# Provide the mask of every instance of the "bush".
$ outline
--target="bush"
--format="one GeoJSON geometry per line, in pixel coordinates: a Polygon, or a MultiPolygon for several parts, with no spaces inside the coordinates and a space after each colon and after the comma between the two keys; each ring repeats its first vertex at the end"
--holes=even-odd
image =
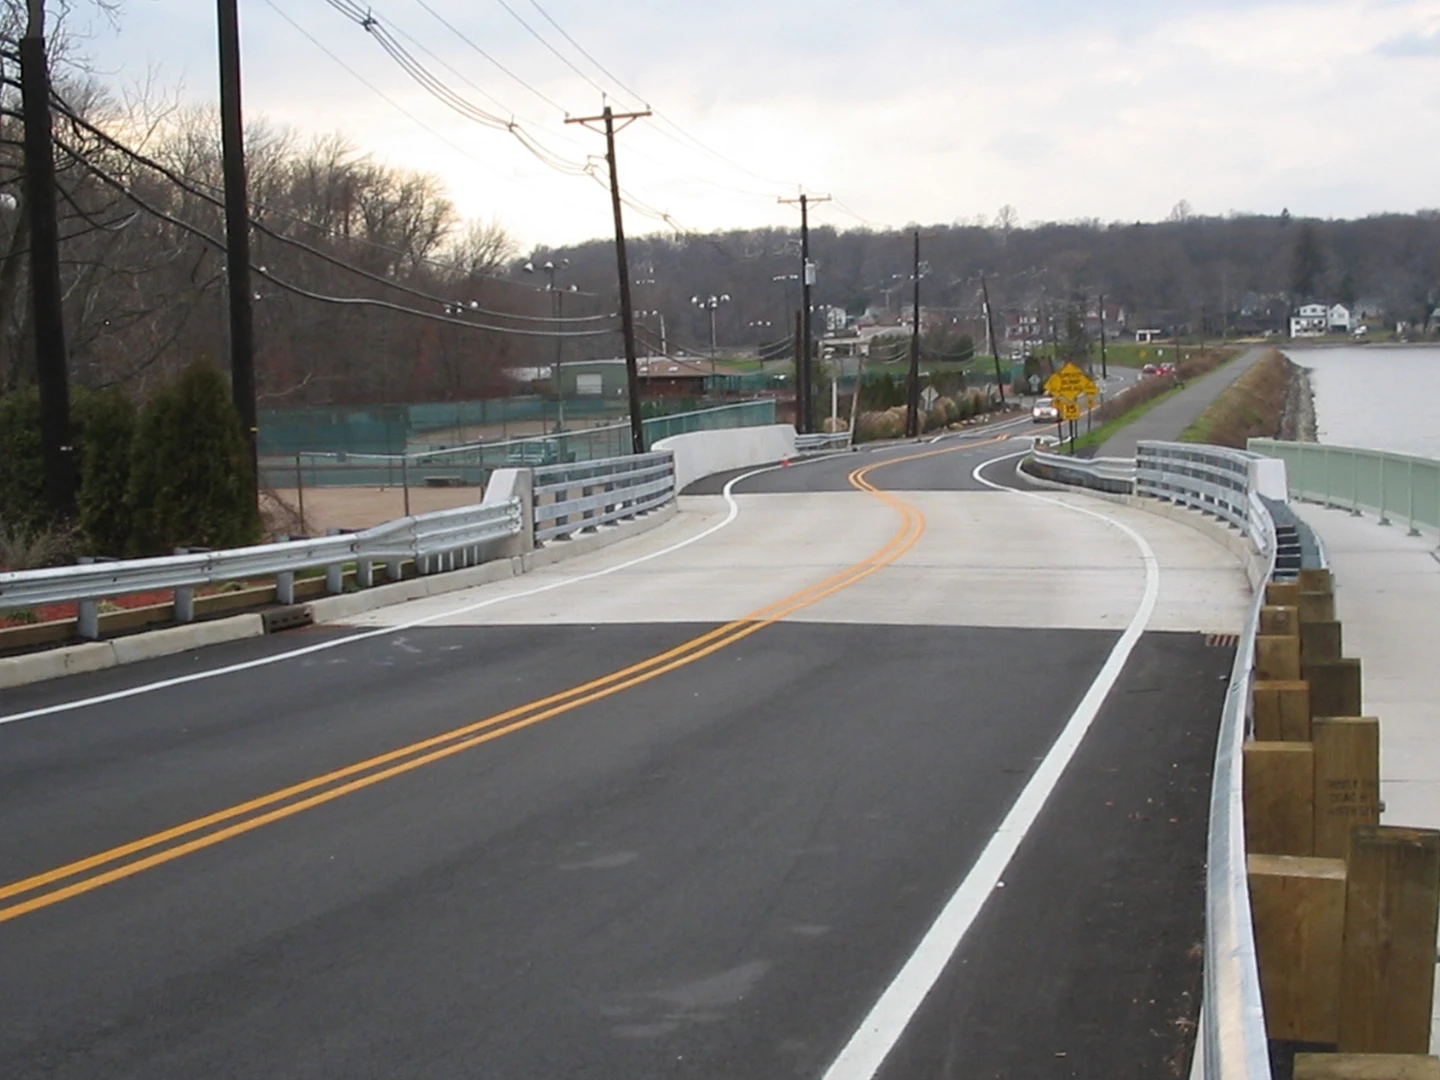
{"type": "Polygon", "coordinates": [[[136,419],[134,406],[126,395],[117,388],[78,396],[76,414],[79,446],[81,450],[79,491],[77,497],[80,530],[93,553],[119,556],[128,549],[132,528],[132,515],[127,496],[136,419]]]}
{"type": "Polygon", "coordinates": [[[50,514],[44,498],[43,465],[40,431],[40,410],[38,392],[31,386],[0,396],[0,520],[11,530],[20,530],[26,533],[44,531],[50,524],[50,514]]]}
{"type": "Polygon", "coordinates": [[[41,568],[65,562],[72,553],[73,538],[67,530],[33,525],[0,523],[0,569],[15,571],[41,568]]]}
{"type": "Polygon", "coordinates": [[[128,487],[128,503],[134,525],[129,546],[135,554],[164,553],[178,546],[221,548],[256,543],[261,536],[261,522],[253,490],[247,446],[223,375],[214,364],[202,360],[191,365],[176,382],[157,393],[141,412],[136,427],[128,487]]]}

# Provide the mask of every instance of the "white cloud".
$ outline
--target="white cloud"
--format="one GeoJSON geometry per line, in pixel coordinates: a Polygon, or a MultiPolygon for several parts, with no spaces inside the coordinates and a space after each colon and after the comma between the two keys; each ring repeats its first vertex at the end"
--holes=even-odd
{"type": "MultiPolygon", "coordinates": [[[[740,0],[709,10],[652,0],[596,5],[575,0],[547,0],[544,7],[603,64],[673,121],[749,171],[697,151],[658,117],[635,125],[621,135],[621,183],[694,229],[792,223],[795,214],[773,200],[799,181],[832,192],[869,219],[884,224],[969,218],[1012,202],[1026,218],[1155,219],[1184,196],[1202,213],[1236,208],[1343,216],[1429,205],[1440,153],[1426,137],[1440,118],[1440,96],[1428,56],[1440,50],[1440,0],[1326,0],[1276,3],[1212,0],[1183,9],[1128,0],[1079,6],[1051,0],[913,1],[880,6],[855,0],[740,0]]],[[[551,172],[507,136],[460,120],[406,78],[366,35],[324,4],[274,0],[363,76],[462,150],[441,141],[373,95],[276,16],[263,0],[245,4],[248,110],[317,133],[339,128],[384,159],[444,175],[464,211],[499,218],[528,243],[574,240],[608,231],[608,204],[599,186],[551,172]]],[[[214,84],[210,16],[191,0],[130,0],[122,41],[93,40],[103,64],[134,73],[148,53],[165,58],[167,74],[185,73],[191,94],[209,95],[214,84]]],[[[374,0],[376,9],[485,91],[544,132],[547,143],[574,161],[603,152],[600,137],[562,124],[559,112],[450,35],[414,1],[374,0]]],[[[540,46],[497,5],[467,0],[426,0],[542,95],[573,111],[597,109],[599,93],[540,46]]],[[[597,81],[608,82],[524,4],[515,5],[597,81]]],[[[455,88],[485,104],[480,92],[411,46],[455,88]]],[[[635,231],[659,226],[631,214],[635,231]]],[[[854,223],[827,207],[825,220],[854,223]]]]}

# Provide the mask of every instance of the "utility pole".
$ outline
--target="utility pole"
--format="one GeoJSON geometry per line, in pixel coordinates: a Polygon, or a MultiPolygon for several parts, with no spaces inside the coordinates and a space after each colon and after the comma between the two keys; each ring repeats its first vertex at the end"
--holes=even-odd
{"type": "Polygon", "coordinates": [[[255,375],[248,200],[242,108],[240,51],[237,0],[217,0],[220,92],[230,338],[230,356],[233,403],[238,413],[249,454],[252,495],[258,492],[258,424],[255,375]]]}
{"type": "Polygon", "coordinates": [[[1106,337],[1105,298],[1101,293],[1098,298],[1099,306],[1099,338],[1102,367],[1102,381],[1108,378],[1108,369],[1106,347],[1106,337]]]}
{"type": "Polygon", "coordinates": [[[808,222],[809,204],[829,201],[830,196],[809,196],[802,194],[796,199],[779,199],[782,204],[799,204],[801,212],[802,303],[801,318],[801,352],[798,365],[800,372],[797,389],[799,405],[797,412],[797,429],[803,434],[812,432],[812,349],[813,333],[811,303],[812,288],[816,279],[815,269],[810,258],[808,222]]]}
{"type": "Polygon", "coordinates": [[[910,438],[919,438],[920,426],[918,414],[920,401],[919,376],[920,343],[920,233],[916,228],[913,239],[913,257],[912,280],[913,291],[912,308],[912,328],[909,373],[907,389],[907,412],[906,435],[910,438]]]}
{"type": "Polygon", "coordinates": [[[994,325],[993,314],[988,293],[988,286],[985,276],[981,275],[982,294],[986,320],[987,334],[989,338],[1002,409],[1005,404],[1005,393],[997,342],[994,325]]]}
{"type": "Polygon", "coordinates": [[[63,296],[60,273],[53,134],[49,103],[50,85],[46,54],[43,0],[28,0],[28,24],[20,45],[25,174],[24,189],[30,234],[31,290],[40,414],[44,497],[53,516],[66,517],[73,513],[75,496],[75,467],[69,420],[68,365],[63,314],[63,296]]]}
{"type": "Polygon", "coordinates": [[[599,117],[567,118],[565,123],[579,123],[596,130],[592,125],[603,121],[607,147],[607,159],[612,200],[621,313],[626,364],[632,447],[633,454],[642,454],[646,451],[638,379],[638,369],[628,261],[623,224],[621,194],[618,179],[615,144],[616,120],[623,121],[618,130],[622,130],[635,120],[650,116],[650,110],[616,115],[607,104],[599,117]]]}

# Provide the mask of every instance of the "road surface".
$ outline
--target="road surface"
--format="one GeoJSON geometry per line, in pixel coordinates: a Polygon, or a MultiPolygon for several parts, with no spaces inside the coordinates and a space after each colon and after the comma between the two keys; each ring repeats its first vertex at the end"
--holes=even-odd
{"type": "Polygon", "coordinates": [[[1005,482],[1012,442],[981,436],[849,454],[772,470],[682,499],[682,514],[649,534],[512,581],[376,611],[347,627],[311,629],[0,694],[0,1071],[7,1077],[1114,1077],[1182,1075],[1197,1011],[1203,842],[1209,766],[1230,651],[1206,635],[1237,631],[1247,598],[1242,572],[1220,547],[1185,525],[1077,496],[1024,496],[985,486],[1005,482]]]}

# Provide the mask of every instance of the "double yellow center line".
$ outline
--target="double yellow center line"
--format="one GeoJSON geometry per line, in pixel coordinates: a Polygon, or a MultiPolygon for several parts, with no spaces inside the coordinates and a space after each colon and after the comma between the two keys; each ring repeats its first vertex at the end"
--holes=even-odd
{"type": "Polygon", "coordinates": [[[872,485],[866,477],[876,469],[1000,441],[995,439],[889,459],[850,472],[849,484],[883,501],[901,515],[901,528],[886,545],[866,559],[810,587],[638,663],[570,689],[344,767],[24,879],[0,887],[0,923],[92,891],[463,752],[650,681],[713,654],[868,577],[899,559],[917,543],[926,528],[923,513],[907,502],[872,485]]]}

